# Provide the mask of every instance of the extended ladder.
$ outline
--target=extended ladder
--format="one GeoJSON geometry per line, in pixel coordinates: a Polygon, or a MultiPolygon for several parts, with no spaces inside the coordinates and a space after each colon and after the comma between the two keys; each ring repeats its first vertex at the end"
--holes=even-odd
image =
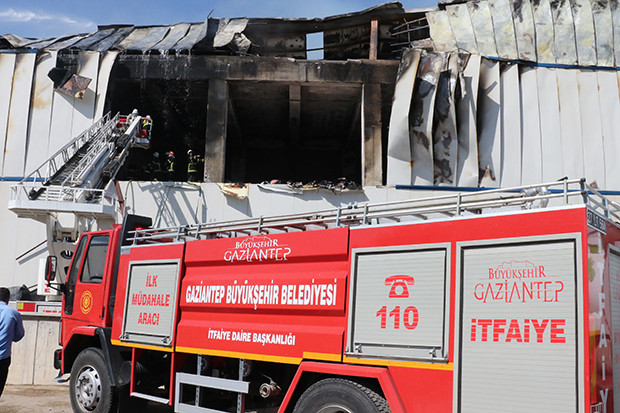
{"type": "Polygon", "coordinates": [[[595,213],[605,219],[620,222],[620,204],[611,201],[595,189],[585,184],[585,179],[573,180],[564,179],[559,181],[539,184],[474,192],[461,192],[448,195],[372,204],[364,203],[306,213],[242,219],[231,221],[138,230],[129,233],[134,244],[169,242],[193,239],[232,237],[341,227],[345,226],[374,225],[389,222],[412,221],[481,214],[497,208],[514,209],[525,209],[542,208],[552,205],[585,204],[595,213]]]}
{"type": "Polygon", "coordinates": [[[139,137],[141,117],[135,111],[127,116],[117,115],[113,117],[109,113],[97,121],[88,129],[67,144],[16,185],[12,186],[8,208],[21,217],[28,217],[44,222],[51,213],[58,212],[84,214],[94,216],[113,216],[115,212],[116,197],[108,194],[108,189],[126,158],[131,147],[149,148],[148,137],[139,137]]]}

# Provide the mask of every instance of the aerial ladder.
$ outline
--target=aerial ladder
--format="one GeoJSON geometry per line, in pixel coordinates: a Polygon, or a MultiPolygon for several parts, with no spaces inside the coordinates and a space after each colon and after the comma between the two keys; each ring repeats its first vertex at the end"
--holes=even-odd
{"type": "Polygon", "coordinates": [[[115,221],[117,210],[122,204],[122,198],[116,185],[115,177],[129,154],[130,149],[136,147],[145,149],[149,147],[151,122],[150,117],[142,118],[135,109],[131,114],[125,116],[118,113],[114,116],[108,113],[97,121],[88,129],[68,143],[16,185],[12,186],[8,208],[22,218],[30,218],[46,224],[48,249],[50,254],[62,257],[67,261],[62,264],[68,265],[75,242],[82,231],[109,228],[115,221]]]}

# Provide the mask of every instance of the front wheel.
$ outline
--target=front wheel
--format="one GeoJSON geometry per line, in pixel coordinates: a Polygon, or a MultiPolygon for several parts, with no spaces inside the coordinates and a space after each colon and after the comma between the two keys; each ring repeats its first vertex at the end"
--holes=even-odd
{"type": "Polygon", "coordinates": [[[337,378],[330,378],[319,381],[308,388],[302,395],[296,404],[292,413],[391,413],[390,409],[385,398],[374,391],[360,384],[350,380],[337,378]]]}
{"type": "Polygon", "coordinates": [[[73,411],[77,413],[108,413],[112,410],[114,393],[112,388],[110,376],[105,363],[103,352],[97,348],[87,348],[78,355],[71,369],[70,386],[70,395],[73,411]]]}

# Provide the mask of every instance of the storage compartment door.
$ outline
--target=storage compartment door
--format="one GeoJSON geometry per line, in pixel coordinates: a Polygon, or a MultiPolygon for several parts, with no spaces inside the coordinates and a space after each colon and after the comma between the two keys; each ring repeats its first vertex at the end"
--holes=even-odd
{"type": "Polygon", "coordinates": [[[460,332],[458,407],[460,412],[530,412],[578,412],[578,347],[577,321],[575,241],[569,240],[521,244],[466,247],[462,249],[460,297],[462,315],[460,332]]]}

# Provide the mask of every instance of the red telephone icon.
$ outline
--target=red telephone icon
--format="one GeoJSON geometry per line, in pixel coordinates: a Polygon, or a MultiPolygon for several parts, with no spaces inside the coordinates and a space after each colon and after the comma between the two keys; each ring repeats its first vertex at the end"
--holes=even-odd
{"type": "Polygon", "coordinates": [[[414,278],[410,276],[406,275],[394,275],[385,279],[385,285],[392,285],[389,294],[389,298],[409,298],[409,291],[407,285],[414,285],[414,278]]]}

